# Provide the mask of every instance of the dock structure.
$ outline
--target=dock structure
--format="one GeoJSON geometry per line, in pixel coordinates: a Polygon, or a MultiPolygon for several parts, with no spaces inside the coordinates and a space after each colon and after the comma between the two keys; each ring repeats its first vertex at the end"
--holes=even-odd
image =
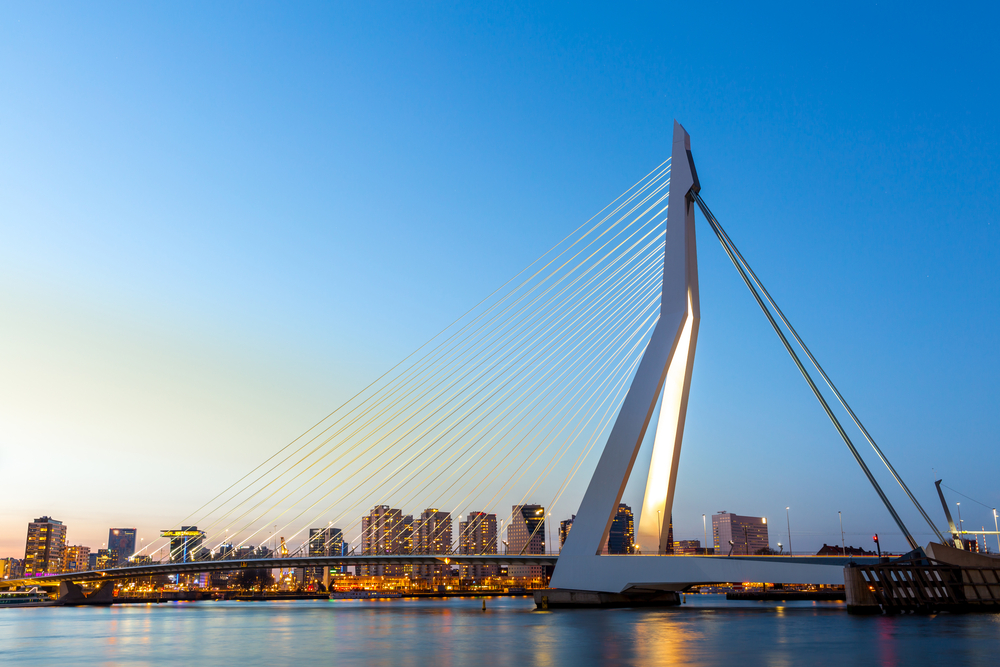
{"type": "Polygon", "coordinates": [[[918,550],[899,559],[877,564],[853,564],[846,567],[844,573],[848,613],[856,614],[880,614],[960,612],[1000,612],[1000,558],[968,552],[932,542],[924,550],[918,550]]]}

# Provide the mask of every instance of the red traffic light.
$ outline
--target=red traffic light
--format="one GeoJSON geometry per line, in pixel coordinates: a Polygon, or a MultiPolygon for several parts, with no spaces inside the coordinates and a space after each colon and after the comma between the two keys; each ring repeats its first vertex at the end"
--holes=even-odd
{"type": "Polygon", "coordinates": [[[879,539],[877,534],[873,535],[873,537],[874,543],[878,543],[879,539]]]}

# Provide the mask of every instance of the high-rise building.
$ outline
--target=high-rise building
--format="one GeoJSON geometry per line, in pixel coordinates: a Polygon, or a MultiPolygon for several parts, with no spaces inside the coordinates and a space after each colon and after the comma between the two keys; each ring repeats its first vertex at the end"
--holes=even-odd
{"type": "Polygon", "coordinates": [[[340,556],[342,553],[343,537],[343,531],[339,528],[328,527],[326,528],[314,528],[309,530],[308,556],[340,556]]]}
{"type": "MultiPolygon", "coordinates": [[[[512,509],[511,521],[507,531],[507,554],[545,554],[545,512],[543,507],[539,505],[514,505],[512,509]]],[[[544,570],[543,566],[516,565],[512,564],[508,568],[509,577],[540,577],[544,575],[544,570]]]]}
{"type": "Polygon", "coordinates": [[[607,547],[607,554],[635,554],[634,537],[634,518],[630,507],[624,503],[620,503],[611,525],[609,532],[607,547]]]}
{"type": "MultiPolygon", "coordinates": [[[[412,554],[447,554],[452,552],[452,519],[449,512],[441,511],[435,508],[423,510],[419,520],[414,522],[413,529],[413,541],[412,554]]],[[[432,565],[414,565],[414,576],[427,578],[449,576],[451,572],[450,565],[440,563],[432,565]]]]}
{"type": "MultiPolygon", "coordinates": [[[[411,555],[414,551],[414,537],[415,523],[412,515],[404,515],[401,533],[401,545],[402,553],[411,555]]],[[[412,579],[417,576],[414,570],[414,566],[411,562],[403,565],[402,571],[402,575],[412,579]]]]}
{"type": "MultiPolygon", "coordinates": [[[[343,534],[340,528],[326,527],[328,528],[313,528],[309,530],[308,555],[312,557],[337,556],[342,555],[343,541],[343,534]]],[[[305,576],[313,580],[321,580],[323,576],[323,567],[311,567],[306,569],[305,576]]],[[[339,570],[336,566],[331,566],[330,571],[339,570]]]]}
{"type": "MultiPolygon", "coordinates": [[[[406,523],[401,510],[391,508],[385,504],[373,508],[368,515],[362,518],[362,555],[387,555],[404,553],[406,523]]],[[[376,565],[360,566],[362,573],[371,576],[403,576],[403,565],[381,563],[376,565]]],[[[411,526],[413,517],[409,517],[411,526]]]]}
{"type": "Polygon", "coordinates": [[[753,555],[769,548],[768,534],[766,518],[731,514],[723,510],[712,516],[714,548],[716,554],[753,555]]]}
{"type": "Polygon", "coordinates": [[[571,529],[575,518],[575,513],[570,519],[561,521],[559,529],[560,550],[563,547],[571,529]]]}
{"type": "Polygon", "coordinates": [[[136,546],[136,528],[111,528],[109,532],[108,545],[108,549],[117,552],[118,564],[123,565],[135,554],[136,546]]]}
{"type": "Polygon", "coordinates": [[[24,563],[24,576],[33,576],[48,573],[60,573],[64,567],[66,527],[59,521],[43,516],[28,524],[27,536],[24,563]]]}
{"type": "Polygon", "coordinates": [[[170,562],[189,562],[197,560],[203,555],[202,546],[205,536],[205,532],[197,530],[197,526],[181,526],[180,530],[167,530],[161,531],[161,537],[170,537],[170,562]]]}
{"type": "MultiPolygon", "coordinates": [[[[459,521],[459,553],[469,555],[497,555],[497,518],[495,514],[482,512],[470,512],[467,516],[466,521],[459,521]]],[[[491,564],[461,565],[461,576],[466,579],[471,579],[479,581],[498,574],[498,566],[491,564]]]]}
{"type": "Polygon", "coordinates": [[[80,572],[88,570],[89,566],[90,547],[75,545],[73,546],[66,546],[65,555],[64,571],[69,572],[80,572]]]}

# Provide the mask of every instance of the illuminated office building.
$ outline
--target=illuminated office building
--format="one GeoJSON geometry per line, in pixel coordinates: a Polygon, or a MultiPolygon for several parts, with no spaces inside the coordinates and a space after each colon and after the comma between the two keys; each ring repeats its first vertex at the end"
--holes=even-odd
{"type": "MultiPolygon", "coordinates": [[[[540,555],[545,553],[545,512],[543,507],[539,505],[514,505],[512,509],[511,522],[507,530],[507,554],[535,554],[540,555]]],[[[544,573],[543,566],[511,564],[508,568],[509,577],[541,577],[544,573]]]]}
{"type": "Polygon", "coordinates": [[[44,516],[28,524],[27,536],[24,563],[24,576],[32,576],[47,573],[58,573],[62,571],[64,566],[66,533],[66,526],[59,521],[44,516]]]}
{"type": "Polygon", "coordinates": [[[565,543],[573,524],[576,515],[572,515],[570,519],[561,521],[560,523],[559,530],[560,550],[565,543]]]}
{"type": "Polygon", "coordinates": [[[634,518],[630,507],[624,503],[620,503],[609,530],[607,548],[606,553],[611,554],[635,554],[634,535],[634,518]]]}
{"type": "MultiPolygon", "coordinates": [[[[328,528],[313,528],[309,530],[308,553],[309,557],[342,556],[343,534],[340,528],[326,527],[328,528]]],[[[323,567],[311,567],[306,569],[305,574],[307,578],[317,581],[323,579],[323,567]]],[[[330,572],[340,571],[340,567],[330,566],[330,572]]]]}
{"type": "Polygon", "coordinates": [[[183,526],[178,530],[167,530],[161,531],[161,537],[168,537],[170,541],[170,562],[190,562],[196,560],[203,555],[202,545],[206,534],[195,526],[183,526]]]}
{"type": "Polygon", "coordinates": [[[109,530],[108,549],[117,552],[118,564],[123,565],[135,554],[136,548],[136,528],[113,528],[109,530]]]}
{"type": "MultiPolygon", "coordinates": [[[[498,539],[496,515],[483,512],[470,512],[467,516],[466,521],[459,521],[459,553],[467,555],[497,555],[497,545],[498,539]]],[[[461,565],[461,574],[462,578],[479,581],[498,574],[498,566],[490,564],[461,565]]]]}
{"type": "Polygon", "coordinates": [[[118,555],[116,551],[108,549],[99,549],[96,554],[96,569],[103,570],[117,567],[120,565],[118,555]]]}
{"type": "Polygon", "coordinates": [[[769,548],[768,532],[766,518],[762,517],[743,516],[721,511],[712,516],[713,537],[715,553],[719,555],[751,555],[760,553],[769,548]]]}

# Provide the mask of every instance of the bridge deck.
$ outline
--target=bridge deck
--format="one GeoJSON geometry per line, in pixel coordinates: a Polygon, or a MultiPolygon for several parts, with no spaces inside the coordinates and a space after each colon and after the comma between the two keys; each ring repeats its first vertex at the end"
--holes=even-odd
{"type": "MultiPolygon", "coordinates": [[[[385,555],[322,557],[294,557],[235,560],[212,560],[153,564],[80,572],[69,572],[0,582],[0,586],[9,587],[32,585],[53,585],[65,581],[83,582],[88,581],[129,579],[161,575],[232,571],[242,569],[266,569],[388,564],[417,565],[449,563],[460,565],[521,565],[556,566],[558,555],[482,555],[432,554],[428,555],[385,555]]],[[[670,555],[656,556],[642,555],[635,558],[675,559],[679,560],[700,559],[715,561],[750,561],[758,563],[797,564],[845,566],[850,562],[866,565],[878,565],[878,558],[829,556],[676,556],[670,555]]],[[[722,583],[712,581],[690,583],[722,583]]]]}

